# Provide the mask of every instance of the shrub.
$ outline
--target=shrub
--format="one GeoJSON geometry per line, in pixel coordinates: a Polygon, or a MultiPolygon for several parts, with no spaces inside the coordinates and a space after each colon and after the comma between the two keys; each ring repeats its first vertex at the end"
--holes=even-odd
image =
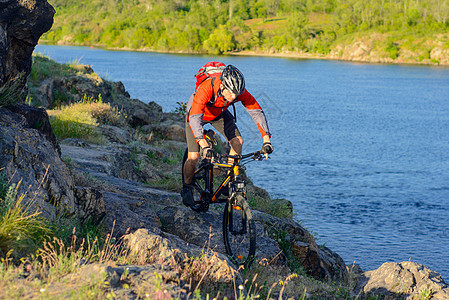
{"type": "Polygon", "coordinates": [[[233,34],[224,25],[220,25],[211,35],[210,33],[209,39],[204,42],[204,47],[209,53],[218,54],[222,54],[234,49],[235,46],[233,34]]]}
{"type": "Polygon", "coordinates": [[[399,56],[399,48],[398,44],[392,41],[387,45],[386,49],[385,49],[388,54],[389,57],[394,60],[399,56]]]}
{"type": "Polygon", "coordinates": [[[96,129],[97,124],[95,120],[87,110],[77,109],[84,104],[74,104],[58,110],[53,110],[48,112],[53,130],[58,139],[77,138],[85,140],[94,143],[102,143],[102,136],[96,129]]]}
{"type": "Polygon", "coordinates": [[[173,112],[178,115],[183,116],[187,113],[187,102],[176,102],[177,106],[173,112]]]}

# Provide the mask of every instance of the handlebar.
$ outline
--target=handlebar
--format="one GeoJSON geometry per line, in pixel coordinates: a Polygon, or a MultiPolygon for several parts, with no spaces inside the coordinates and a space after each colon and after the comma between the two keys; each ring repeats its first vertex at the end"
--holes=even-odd
{"type": "Polygon", "coordinates": [[[261,154],[261,151],[257,151],[255,152],[254,152],[242,155],[238,155],[220,154],[216,154],[216,158],[220,159],[225,158],[229,158],[237,160],[243,160],[241,159],[251,158],[255,160],[261,160],[265,157],[261,154]]]}

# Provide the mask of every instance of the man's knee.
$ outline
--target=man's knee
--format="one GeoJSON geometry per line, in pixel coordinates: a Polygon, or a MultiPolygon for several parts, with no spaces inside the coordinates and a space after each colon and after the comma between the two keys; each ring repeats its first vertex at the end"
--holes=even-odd
{"type": "Polygon", "coordinates": [[[243,138],[241,136],[238,136],[234,137],[234,138],[230,140],[230,144],[233,146],[241,147],[243,144],[243,138]]]}
{"type": "Polygon", "coordinates": [[[199,152],[188,152],[187,162],[191,164],[196,164],[199,158],[199,152]]]}

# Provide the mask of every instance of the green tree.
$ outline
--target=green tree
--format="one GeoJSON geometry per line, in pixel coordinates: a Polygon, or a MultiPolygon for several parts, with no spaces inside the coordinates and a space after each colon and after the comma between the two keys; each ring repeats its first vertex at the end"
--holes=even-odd
{"type": "Polygon", "coordinates": [[[229,51],[233,50],[235,46],[233,34],[228,29],[225,25],[219,25],[219,27],[214,30],[212,34],[210,34],[209,39],[204,42],[204,47],[209,53],[218,54],[222,54],[229,51]]]}

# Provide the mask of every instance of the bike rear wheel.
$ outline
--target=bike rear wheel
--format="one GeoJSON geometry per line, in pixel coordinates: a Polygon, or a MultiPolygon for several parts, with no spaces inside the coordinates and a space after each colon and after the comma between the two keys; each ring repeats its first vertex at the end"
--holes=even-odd
{"type": "Polygon", "coordinates": [[[223,215],[223,232],[224,242],[227,254],[229,255],[232,261],[238,265],[242,265],[246,268],[250,267],[255,257],[256,245],[256,229],[254,220],[248,204],[245,198],[241,195],[237,195],[234,199],[226,203],[223,215]]]}

